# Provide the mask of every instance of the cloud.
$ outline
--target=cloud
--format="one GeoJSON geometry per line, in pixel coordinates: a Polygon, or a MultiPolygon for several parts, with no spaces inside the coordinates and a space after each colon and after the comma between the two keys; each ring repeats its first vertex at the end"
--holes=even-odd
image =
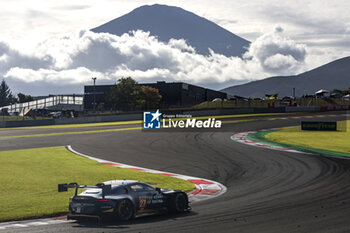
{"type": "Polygon", "coordinates": [[[279,53],[276,54],[271,56],[270,56],[265,59],[263,65],[265,66],[263,67],[268,67],[268,69],[281,70],[285,70],[296,65],[298,61],[292,56],[290,55],[283,55],[279,53]]]}
{"type": "Polygon", "coordinates": [[[279,25],[275,27],[274,32],[277,33],[281,33],[285,30],[280,26],[279,25]]]}
{"type": "Polygon", "coordinates": [[[256,59],[259,61],[265,71],[272,73],[281,73],[285,74],[297,71],[298,65],[300,65],[304,62],[307,52],[306,45],[299,44],[283,34],[283,28],[279,26],[274,28],[274,32],[265,34],[257,39],[250,47],[248,52],[244,56],[245,58],[256,59]]]}
{"type": "Polygon", "coordinates": [[[282,27],[276,27],[274,32],[263,35],[252,43],[244,59],[237,57],[228,57],[210,51],[210,55],[204,56],[196,53],[194,49],[183,40],[172,39],[166,43],[158,41],[158,39],[147,32],[137,31],[119,36],[112,35],[107,33],[96,33],[89,31],[82,31],[74,36],[48,39],[39,43],[24,54],[14,49],[8,44],[0,42],[0,71],[7,80],[14,85],[10,88],[26,93],[45,95],[47,91],[62,90],[66,87],[66,92],[81,92],[83,85],[90,84],[92,76],[98,77],[98,84],[114,83],[121,77],[131,76],[140,82],[153,82],[158,80],[175,81],[181,81],[211,87],[225,87],[229,84],[244,82],[263,78],[283,72],[291,74],[298,70],[306,57],[306,47],[284,36],[282,27]],[[34,93],[29,93],[33,90],[29,86],[37,87],[34,93]],[[18,85],[23,82],[28,85],[18,85]]]}
{"type": "Polygon", "coordinates": [[[82,10],[87,9],[92,7],[89,5],[63,5],[65,6],[61,6],[57,7],[57,6],[50,8],[53,10],[70,10],[68,11],[82,10]]]}
{"type": "Polygon", "coordinates": [[[29,84],[35,82],[39,82],[62,86],[66,85],[75,84],[80,84],[86,81],[86,77],[91,78],[89,77],[96,76],[101,76],[101,73],[92,71],[84,67],[79,67],[75,69],[70,69],[58,71],[49,69],[41,69],[35,70],[16,67],[11,69],[7,72],[6,76],[12,77],[16,77],[21,80],[25,83],[29,84]]]}
{"type": "Polygon", "coordinates": [[[337,34],[338,36],[346,32],[346,22],[348,22],[349,16],[344,14],[347,9],[341,9],[337,7],[339,9],[333,9],[324,7],[321,3],[315,3],[315,6],[310,5],[301,9],[296,9],[301,7],[299,6],[293,6],[294,9],[284,7],[276,6],[265,6],[261,8],[259,14],[261,14],[271,22],[276,22],[293,25],[304,29],[305,32],[302,34],[307,34],[315,36],[315,34],[337,34]]]}
{"type": "Polygon", "coordinates": [[[41,56],[39,56],[32,54],[31,55],[23,54],[10,46],[8,43],[2,42],[0,40],[0,74],[4,74],[7,70],[13,67],[18,67],[34,69],[44,68],[49,67],[52,62],[52,57],[44,54],[41,56]]]}

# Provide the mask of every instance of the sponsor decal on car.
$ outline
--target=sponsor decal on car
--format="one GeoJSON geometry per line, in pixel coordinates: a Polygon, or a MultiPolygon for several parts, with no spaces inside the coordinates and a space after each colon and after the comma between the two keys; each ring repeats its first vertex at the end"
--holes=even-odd
{"type": "Polygon", "coordinates": [[[152,204],[156,204],[163,203],[164,202],[163,198],[165,197],[161,194],[156,194],[158,195],[154,195],[152,200],[151,201],[152,204]]]}

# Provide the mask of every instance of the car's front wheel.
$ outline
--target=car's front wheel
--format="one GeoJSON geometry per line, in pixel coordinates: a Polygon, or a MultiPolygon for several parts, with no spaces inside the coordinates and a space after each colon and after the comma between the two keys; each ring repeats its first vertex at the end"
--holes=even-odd
{"type": "Polygon", "coordinates": [[[181,193],[176,193],[173,199],[173,202],[171,206],[171,211],[174,212],[182,212],[186,210],[188,205],[188,201],[185,195],[186,194],[181,193]]]}
{"type": "Polygon", "coordinates": [[[121,220],[125,221],[133,218],[134,216],[134,211],[135,213],[134,207],[130,200],[125,199],[118,202],[115,211],[116,215],[119,220],[121,220]]]}

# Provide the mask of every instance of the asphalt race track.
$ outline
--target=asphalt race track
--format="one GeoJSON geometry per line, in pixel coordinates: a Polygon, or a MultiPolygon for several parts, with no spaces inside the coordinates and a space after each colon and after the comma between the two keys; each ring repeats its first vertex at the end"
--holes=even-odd
{"type": "MultiPolygon", "coordinates": [[[[193,211],[185,214],[154,216],[136,219],[128,222],[108,222],[99,224],[95,222],[58,224],[5,230],[0,232],[188,232],[212,233],[231,232],[274,232],[278,233],[301,232],[333,233],[338,232],[350,232],[350,161],[306,154],[297,154],[254,147],[234,142],[229,137],[239,132],[300,124],[300,119],[264,121],[260,120],[240,123],[226,124],[226,130],[221,132],[144,132],[137,130],[71,135],[64,135],[30,138],[0,139],[0,150],[71,145],[77,151],[96,157],[117,162],[214,180],[227,186],[227,192],[216,198],[192,204],[193,211]]],[[[18,129],[14,130],[1,130],[0,136],[45,133],[56,131],[51,129],[18,129]]],[[[341,119],[338,117],[326,117],[321,120],[341,119]]],[[[69,132],[73,129],[61,129],[69,132]]]]}

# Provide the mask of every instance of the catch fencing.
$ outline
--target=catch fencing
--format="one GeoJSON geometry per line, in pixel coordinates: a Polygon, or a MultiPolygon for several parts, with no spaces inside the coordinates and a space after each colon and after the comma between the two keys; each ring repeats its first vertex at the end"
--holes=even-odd
{"type": "Polygon", "coordinates": [[[3,109],[7,109],[7,112],[12,113],[16,112],[20,112],[24,109],[44,109],[57,110],[70,109],[80,111],[84,110],[83,109],[83,97],[81,96],[69,95],[71,96],[65,95],[59,95],[57,96],[53,96],[28,102],[22,103],[16,103],[6,106],[0,108],[0,111],[3,111],[3,109]]]}

